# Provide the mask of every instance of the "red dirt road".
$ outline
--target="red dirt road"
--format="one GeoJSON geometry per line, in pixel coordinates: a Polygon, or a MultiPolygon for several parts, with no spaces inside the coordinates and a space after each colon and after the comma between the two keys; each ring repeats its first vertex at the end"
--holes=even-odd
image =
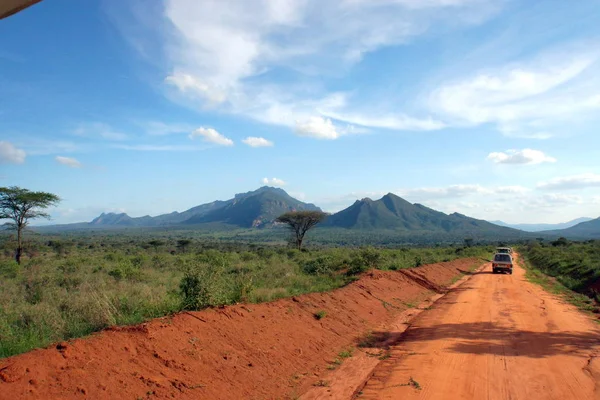
{"type": "Polygon", "coordinates": [[[524,279],[524,269],[516,268],[513,275],[493,275],[489,266],[482,272],[474,275],[470,280],[438,301],[432,309],[422,313],[414,320],[399,342],[390,349],[390,357],[378,365],[357,399],[436,399],[512,399],[541,400],[562,399],[600,399],[600,330],[596,323],[573,307],[524,279]]]}

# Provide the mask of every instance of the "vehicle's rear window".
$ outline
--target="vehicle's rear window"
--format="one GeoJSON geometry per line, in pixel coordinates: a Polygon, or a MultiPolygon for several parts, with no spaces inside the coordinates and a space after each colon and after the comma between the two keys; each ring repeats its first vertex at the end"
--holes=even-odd
{"type": "Polygon", "coordinates": [[[494,260],[494,261],[501,262],[511,262],[511,258],[509,255],[505,254],[496,254],[494,260]]]}

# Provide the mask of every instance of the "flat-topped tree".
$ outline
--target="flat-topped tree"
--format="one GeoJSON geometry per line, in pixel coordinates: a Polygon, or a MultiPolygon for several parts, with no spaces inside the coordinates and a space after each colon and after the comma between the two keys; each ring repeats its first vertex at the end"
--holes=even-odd
{"type": "Polygon", "coordinates": [[[306,232],[322,221],[327,217],[326,213],[319,211],[293,211],[285,213],[278,217],[275,221],[281,223],[287,224],[293,235],[296,245],[299,250],[301,249],[303,240],[306,232]]]}
{"type": "Polygon", "coordinates": [[[8,227],[17,231],[17,247],[15,255],[16,262],[20,264],[23,250],[22,237],[24,228],[28,225],[30,219],[41,218],[50,218],[49,214],[45,213],[43,210],[58,203],[61,199],[56,195],[45,192],[34,192],[15,186],[10,187],[0,187],[0,220],[7,219],[12,221],[5,224],[8,227]]]}

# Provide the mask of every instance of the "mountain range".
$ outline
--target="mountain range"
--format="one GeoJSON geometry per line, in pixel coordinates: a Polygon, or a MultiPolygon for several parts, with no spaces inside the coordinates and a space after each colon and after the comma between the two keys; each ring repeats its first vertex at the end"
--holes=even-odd
{"type": "Polygon", "coordinates": [[[176,211],[154,217],[148,216],[133,218],[124,213],[117,214],[113,213],[104,213],[90,222],[89,226],[97,227],[118,226],[141,227],[152,227],[182,225],[193,225],[216,222],[243,228],[254,228],[269,225],[280,215],[289,211],[299,211],[308,210],[321,211],[321,209],[313,204],[305,203],[291,197],[282,189],[265,186],[251,192],[236,194],[233,199],[222,201],[218,200],[210,203],[200,205],[180,213],[176,211]]]}
{"type": "Polygon", "coordinates": [[[562,236],[567,238],[578,239],[600,239],[600,218],[599,218],[588,221],[582,222],[574,226],[570,227],[566,229],[554,230],[539,232],[546,235],[555,236],[562,236]]]}
{"type": "Polygon", "coordinates": [[[348,208],[332,215],[323,223],[323,227],[334,227],[358,230],[391,230],[399,232],[428,232],[428,233],[465,235],[478,237],[482,236],[511,237],[521,236],[522,232],[510,228],[498,226],[483,220],[474,219],[458,213],[446,214],[432,209],[420,204],[413,204],[389,192],[379,200],[372,200],[368,198],[358,200],[348,208]]]}
{"type": "MultiPolygon", "coordinates": [[[[365,198],[357,201],[347,208],[331,215],[318,226],[322,229],[336,229],[345,232],[386,232],[394,235],[428,237],[434,237],[445,240],[468,237],[491,240],[529,238],[542,234],[556,236],[600,237],[600,220],[588,220],[572,226],[579,221],[571,221],[569,228],[564,230],[549,230],[533,233],[507,226],[502,226],[501,222],[494,223],[469,217],[458,213],[447,214],[432,209],[420,204],[413,204],[389,192],[379,200],[365,198]]],[[[250,192],[237,194],[231,199],[223,201],[219,200],[197,206],[182,212],[175,212],[154,216],[131,217],[124,213],[103,213],[90,222],[73,224],[49,226],[37,229],[49,230],[56,229],[64,230],[75,229],[110,229],[130,227],[167,227],[195,229],[205,228],[215,231],[230,229],[268,228],[274,226],[276,217],[288,211],[321,210],[316,205],[300,201],[292,197],[282,189],[266,186],[250,192]]],[[[546,225],[551,229],[556,225],[546,225]]]]}
{"type": "Polygon", "coordinates": [[[529,232],[535,232],[555,230],[571,228],[572,227],[583,222],[587,222],[593,220],[592,218],[582,217],[567,222],[555,224],[508,224],[502,221],[489,221],[494,224],[521,230],[529,232]]]}

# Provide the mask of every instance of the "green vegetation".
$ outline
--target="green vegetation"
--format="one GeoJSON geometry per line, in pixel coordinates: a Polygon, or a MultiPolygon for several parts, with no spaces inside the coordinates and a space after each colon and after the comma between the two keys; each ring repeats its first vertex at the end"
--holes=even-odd
{"type": "Polygon", "coordinates": [[[112,325],[135,324],[154,317],[167,315],[183,310],[192,310],[241,302],[257,303],[312,292],[325,291],[341,287],[356,279],[357,274],[369,268],[393,270],[413,267],[418,257],[424,264],[474,256],[488,255],[492,248],[478,247],[467,248],[455,247],[383,249],[367,248],[330,248],[299,251],[282,246],[199,241],[168,233],[158,237],[123,235],[104,236],[100,235],[41,235],[32,233],[24,247],[22,265],[17,264],[12,257],[15,238],[8,235],[0,236],[0,358],[48,345],[53,342],[86,335],[112,325]]]}
{"type": "Polygon", "coordinates": [[[420,384],[415,380],[411,377],[410,377],[408,383],[398,384],[391,387],[412,387],[417,390],[421,390],[422,388],[420,384]]]}
{"type": "Polygon", "coordinates": [[[41,210],[57,204],[60,200],[59,197],[53,194],[44,192],[34,192],[14,186],[12,187],[0,187],[0,220],[10,220],[5,225],[17,232],[17,241],[15,255],[15,261],[20,265],[23,248],[23,230],[29,225],[29,220],[39,218],[49,218],[49,215],[41,210]]]}
{"type": "Polygon", "coordinates": [[[559,239],[548,243],[540,242],[532,242],[521,249],[521,253],[532,266],[542,272],[554,278],[561,285],[571,290],[600,301],[600,241],[576,242],[571,242],[563,238],[559,239]]]}
{"type": "Polygon", "coordinates": [[[585,295],[577,293],[569,289],[555,279],[530,266],[527,266],[526,277],[530,282],[540,285],[547,291],[553,294],[560,296],[583,311],[594,312],[598,310],[594,300],[591,298],[585,295]]]}
{"type": "Polygon", "coordinates": [[[344,359],[352,357],[352,356],[354,352],[354,348],[347,348],[339,353],[338,356],[339,358],[343,360],[344,359]]]}
{"type": "Polygon", "coordinates": [[[316,311],[313,315],[315,319],[320,320],[326,317],[327,314],[326,311],[322,310],[316,311]]]}
{"type": "Polygon", "coordinates": [[[287,212],[279,216],[275,221],[287,225],[292,234],[292,241],[296,246],[298,250],[301,250],[303,241],[306,233],[326,218],[328,215],[321,211],[316,211],[293,211],[287,212]]]}

